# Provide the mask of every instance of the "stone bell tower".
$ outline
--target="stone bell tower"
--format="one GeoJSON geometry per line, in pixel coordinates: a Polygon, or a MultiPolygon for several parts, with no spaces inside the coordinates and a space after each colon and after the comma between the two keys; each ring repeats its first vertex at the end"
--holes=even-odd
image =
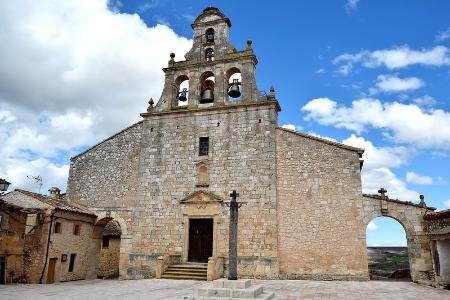
{"type": "MultiPolygon", "coordinates": [[[[246,268],[238,267],[239,274],[250,276],[263,275],[270,276],[278,272],[276,202],[276,134],[279,106],[272,89],[268,94],[259,93],[255,78],[255,67],[258,61],[252,50],[252,44],[249,40],[245,49],[239,52],[229,42],[230,20],[216,8],[208,7],[200,14],[192,25],[194,35],[192,48],[185,56],[184,61],[176,61],[173,53],[165,69],[165,82],[162,95],[154,108],[152,99],[146,113],[140,114],[143,118],[139,152],[138,187],[134,209],[139,215],[139,225],[135,238],[131,241],[134,255],[130,260],[145,259],[142,264],[151,269],[156,265],[155,258],[169,253],[176,254],[181,262],[195,262],[208,263],[208,259],[219,260],[228,255],[228,235],[229,211],[222,203],[229,198],[230,190],[237,190],[247,205],[239,214],[240,226],[254,230],[238,233],[238,258],[246,268]]],[[[145,272],[136,266],[133,272],[145,272]]]]}
{"type": "Polygon", "coordinates": [[[163,69],[165,76],[165,85],[160,99],[154,110],[158,112],[181,109],[230,105],[238,101],[251,102],[267,100],[274,97],[261,96],[256,85],[255,74],[255,67],[258,62],[253,52],[251,40],[247,41],[247,49],[238,52],[229,42],[229,30],[231,23],[229,19],[215,7],[205,8],[202,14],[198,16],[192,25],[194,35],[192,48],[185,56],[185,61],[175,61],[175,54],[171,54],[168,67],[163,69]]]}

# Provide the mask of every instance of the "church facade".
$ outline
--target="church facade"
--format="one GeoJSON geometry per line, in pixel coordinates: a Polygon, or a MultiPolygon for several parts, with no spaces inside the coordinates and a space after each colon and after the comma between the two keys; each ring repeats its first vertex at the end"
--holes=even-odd
{"type": "MultiPolygon", "coordinates": [[[[255,72],[257,60],[249,40],[244,50],[238,52],[229,42],[230,20],[216,8],[207,8],[193,23],[193,46],[182,61],[176,61],[172,53],[168,65],[164,70],[165,82],[162,94],[156,106],[151,99],[147,112],[142,113],[142,120],[72,158],[68,183],[67,199],[87,205],[96,215],[99,229],[112,219],[121,226],[120,257],[120,278],[144,278],[158,276],[171,264],[192,263],[208,263],[208,273],[227,273],[229,209],[226,205],[231,189],[241,194],[237,201],[246,203],[239,209],[238,246],[238,275],[244,277],[367,280],[368,268],[365,234],[367,224],[375,217],[385,215],[399,220],[406,229],[413,281],[433,277],[433,268],[428,239],[423,229],[423,216],[429,209],[424,205],[391,200],[383,196],[363,196],[361,187],[362,149],[352,147],[278,127],[278,114],[281,110],[273,88],[262,94],[257,87],[255,72]]],[[[96,275],[99,245],[93,245],[89,273],[96,275]]]]}

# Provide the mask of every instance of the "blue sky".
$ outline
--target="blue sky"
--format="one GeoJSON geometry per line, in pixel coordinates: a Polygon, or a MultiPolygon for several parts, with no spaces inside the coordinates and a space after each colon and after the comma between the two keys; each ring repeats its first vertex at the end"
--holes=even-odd
{"type": "MultiPolygon", "coordinates": [[[[418,194],[424,194],[428,205],[443,209],[450,207],[449,170],[450,130],[450,1],[345,1],[171,1],[109,1],[104,0],[51,2],[46,0],[38,4],[25,0],[0,5],[0,31],[9,41],[0,45],[0,53],[4,59],[0,63],[0,137],[7,141],[0,149],[0,155],[7,158],[0,162],[0,177],[10,178],[15,187],[36,189],[36,185],[26,177],[41,175],[44,179],[44,192],[51,185],[65,186],[69,165],[68,158],[139,119],[139,112],[144,111],[148,97],[159,98],[163,81],[161,69],[167,63],[169,52],[175,52],[179,60],[190,47],[192,35],[190,24],[205,7],[211,5],[219,8],[232,21],[231,42],[237,49],[245,49],[246,39],[252,39],[254,51],[258,58],[257,79],[260,90],[266,90],[273,84],[282,108],[279,118],[280,125],[367,149],[362,177],[364,192],[374,193],[383,185],[391,197],[418,202],[418,194]]],[[[368,243],[373,244],[405,244],[404,231],[389,220],[377,219],[368,231],[368,243]]]]}
{"type": "MultiPolygon", "coordinates": [[[[339,72],[339,65],[332,62],[344,53],[353,54],[365,51],[390,50],[403,47],[416,51],[430,50],[438,46],[450,47],[450,38],[438,37],[450,28],[450,3],[446,1],[366,1],[356,1],[355,7],[349,7],[346,1],[277,1],[258,1],[257,5],[251,1],[154,1],[148,5],[123,1],[119,11],[136,12],[150,25],[163,22],[169,25],[179,34],[191,38],[191,31],[188,25],[205,6],[212,5],[220,8],[232,21],[231,42],[238,48],[243,48],[247,39],[251,39],[260,63],[257,67],[257,78],[260,89],[267,89],[273,82],[282,108],[280,115],[280,124],[292,124],[301,130],[342,141],[352,135],[355,131],[303,120],[307,114],[300,109],[312,99],[327,97],[344,106],[351,106],[352,101],[369,96],[382,102],[398,102],[406,105],[416,104],[415,99],[428,99],[433,103],[423,109],[440,109],[450,112],[450,64],[441,66],[420,64],[412,64],[405,67],[392,69],[385,66],[369,68],[354,64],[352,71],[345,75],[339,72]],[[369,92],[377,85],[379,76],[383,78],[418,78],[421,87],[401,90],[369,92]]],[[[356,135],[372,142],[376,147],[405,147],[405,151],[411,153],[399,167],[389,168],[401,180],[406,182],[407,172],[413,172],[419,176],[418,180],[411,179],[406,183],[408,188],[425,195],[430,206],[446,209],[445,201],[450,199],[450,191],[447,183],[450,179],[448,147],[421,146],[408,142],[398,143],[383,135],[390,131],[369,127],[356,135]]],[[[376,229],[368,229],[368,242],[372,244],[405,244],[404,229],[394,220],[387,218],[377,218],[374,222],[376,229]]]]}

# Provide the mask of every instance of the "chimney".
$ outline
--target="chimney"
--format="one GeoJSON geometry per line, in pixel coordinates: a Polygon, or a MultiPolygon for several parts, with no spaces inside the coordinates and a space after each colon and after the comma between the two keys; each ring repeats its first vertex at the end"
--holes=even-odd
{"type": "Polygon", "coordinates": [[[61,191],[60,189],[56,187],[53,187],[49,189],[50,195],[51,197],[55,199],[59,199],[60,197],[61,191]]]}

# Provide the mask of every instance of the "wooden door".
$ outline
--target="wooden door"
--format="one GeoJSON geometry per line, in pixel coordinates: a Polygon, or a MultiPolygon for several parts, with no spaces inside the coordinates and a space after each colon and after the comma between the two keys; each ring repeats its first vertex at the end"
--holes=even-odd
{"type": "Polygon", "coordinates": [[[47,280],[46,284],[54,283],[55,274],[55,270],[57,258],[51,258],[49,261],[48,269],[47,280]]]}
{"type": "Polygon", "coordinates": [[[190,219],[189,228],[189,243],[188,262],[199,262],[206,263],[208,262],[208,258],[212,256],[213,242],[213,219],[190,219]]]}

